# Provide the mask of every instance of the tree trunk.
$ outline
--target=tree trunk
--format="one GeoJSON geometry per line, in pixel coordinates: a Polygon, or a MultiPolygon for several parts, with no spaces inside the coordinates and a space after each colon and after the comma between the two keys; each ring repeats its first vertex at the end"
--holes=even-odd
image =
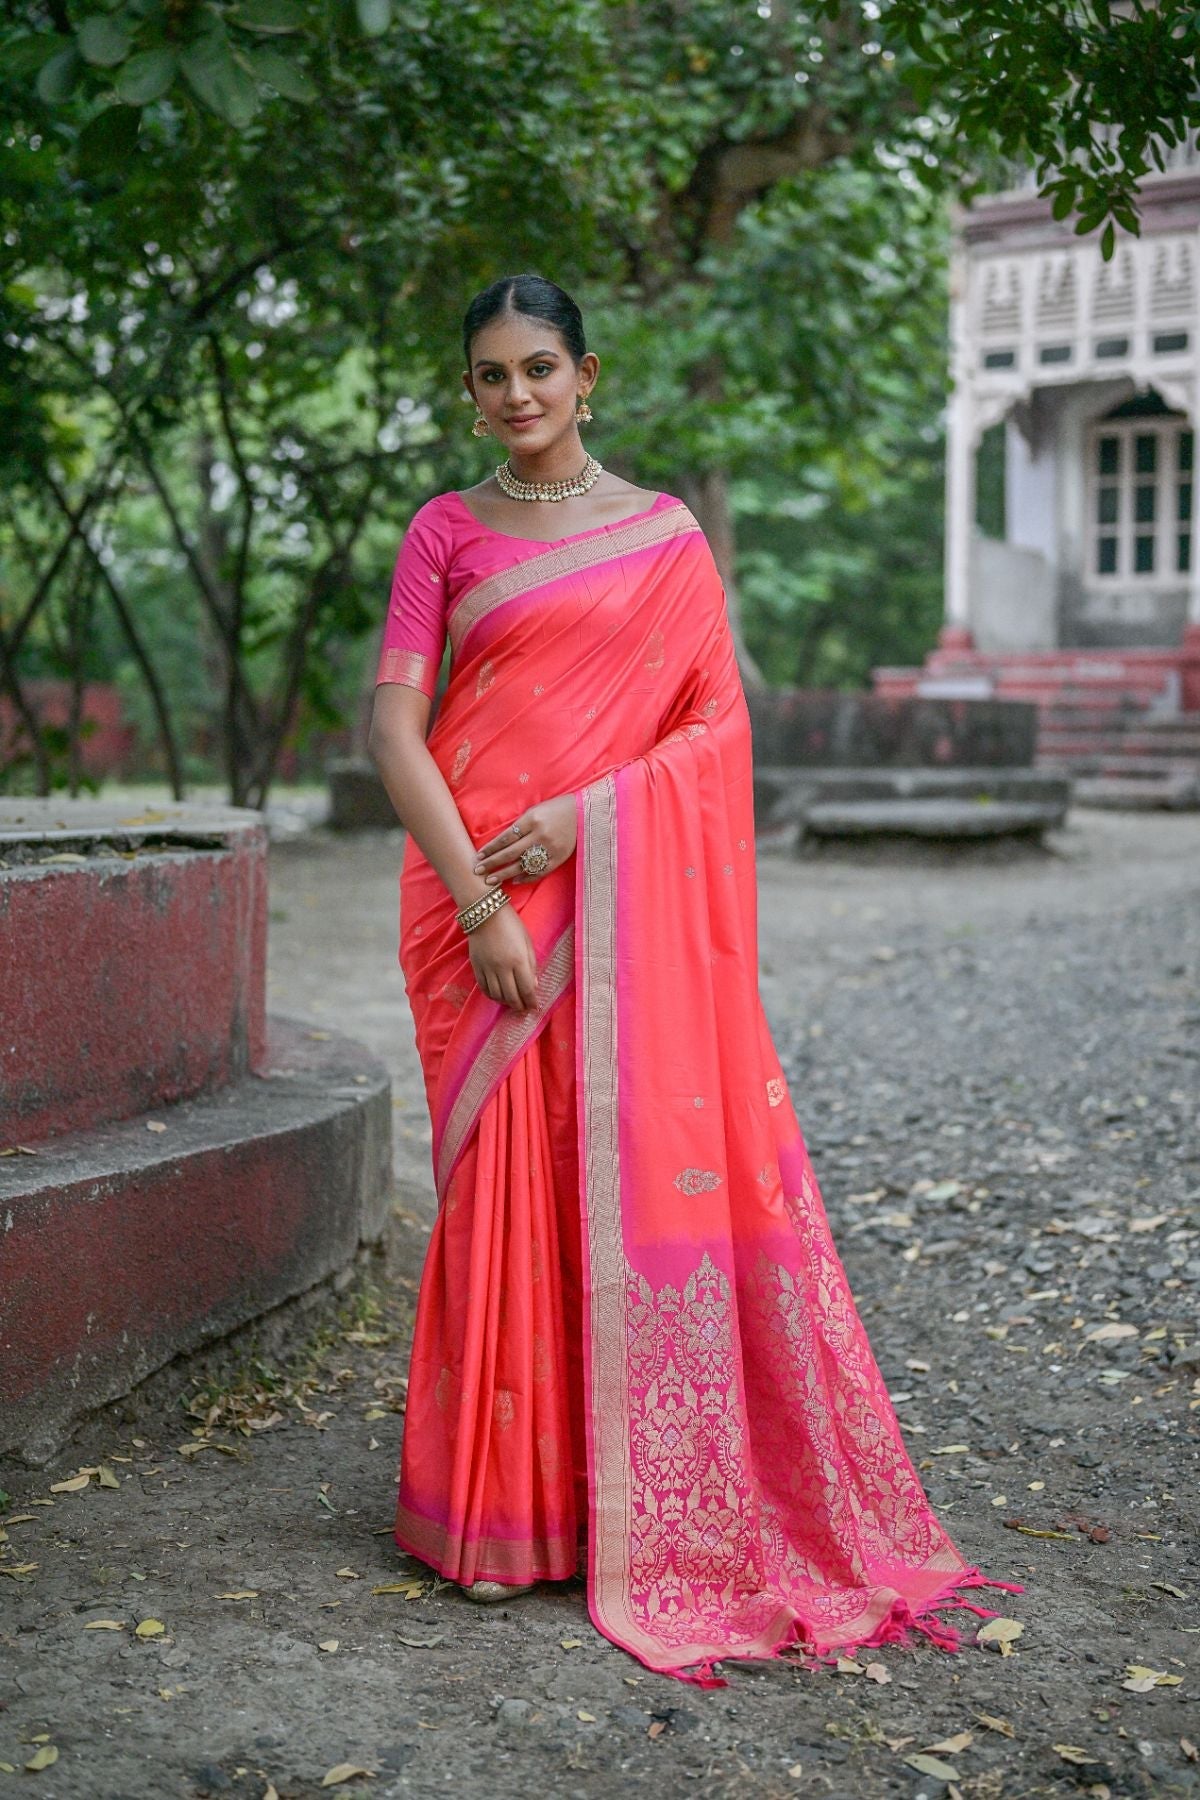
{"type": "Polygon", "coordinates": [[[709,543],[725,589],[728,615],[738,663],[744,687],[762,688],[767,685],[762,671],[747,648],[743,634],[739,593],[735,575],[735,535],[726,474],[719,470],[709,470],[686,481],[682,495],[699,522],[709,543]]]}

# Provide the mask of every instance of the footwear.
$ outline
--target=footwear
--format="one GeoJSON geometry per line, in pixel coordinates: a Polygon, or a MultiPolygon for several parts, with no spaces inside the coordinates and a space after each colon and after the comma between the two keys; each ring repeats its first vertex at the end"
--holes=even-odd
{"type": "Polygon", "coordinates": [[[536,1583],[509,1585],[490,1580],[478,1580],[470,1584],[462,1584],[462,1591],[467,1599],[475,1603],[488,1605],[499,1604],[533,1591],[536,1583]]]}

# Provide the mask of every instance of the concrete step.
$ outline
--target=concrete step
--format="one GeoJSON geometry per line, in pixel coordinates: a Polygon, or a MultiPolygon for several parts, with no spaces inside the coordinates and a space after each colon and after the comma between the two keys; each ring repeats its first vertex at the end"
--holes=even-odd
{"type": "Polygon", "coordinates": [[[1052,753],[1065,759],[1109,752],[1135,757],[1140,756],[1200,760],[1200,734],[1184,733],[1151,733],[1132,728],[1124,732],[1073,731],[1066,728],[1040,726],[1037,738],[1037,754],[1052,753]]]}
{"type": "Polygon", "coordinates": [[[1187,713],[1130,706],[1102,706],[1088,700],[1077,703],[1049,703],[1038,706],[1039,723],[1094,724],[1097,728],[1121,730],[1133,727],[1155,733],[1181,732],[1200,737],[1200,713],[1187,713]]]}
{"type": "Polygon", "coordinates": [[[1049,801],[981,800],[942,798],[914,798],[871,801],[828,801],[811,806],[805,815],[803,831],[805,837],[827,838],[910,837],[934,840],[988,839],[1009,836],[1040,838],[1045,831],[1063,824],[1066,807],[1049,801]]]}
{"type": "Polygon", "coordinates": [[[1200,810],[1200,778],[1194,772],[1175,776],[1156,774],[1146,777],[1105,774],[1077,776],[1074,782],[1074,797],[1077,803],[1088,807],[1133,810],[1200,810]]]}
{"type": "Polygon", "coordinates": [[[762,829],[806,822],[813,808],[824,804],[937,802],[958,801],[976,809],[1006,802],[1043,804],[1060,816],[1064,816],[1071,797],[1071,781],[1063,771],[1034,768],[935,768],[913,767],[891,769],[864,767],[820,768],[755,764],[754,775],[756,824],[762,829]]]}
{"type": "Polygon", "coordinates": [[[4,1220],[3,1329],[0,1333],[0,1451],[40,1467],[89,1411],[127,1393],[144,1377],[181,1353],[191,1352],[323,1280],[384,1231],[392,1188],[391,1083],[386,1069],[358,1044],[296,1021],[272,1019],[263,1071],[210,1094],[154,1109],[152,1133],[145,1115],[55,1138],[29,1154],[0,1160],[0,1215],[4,1220]]]}

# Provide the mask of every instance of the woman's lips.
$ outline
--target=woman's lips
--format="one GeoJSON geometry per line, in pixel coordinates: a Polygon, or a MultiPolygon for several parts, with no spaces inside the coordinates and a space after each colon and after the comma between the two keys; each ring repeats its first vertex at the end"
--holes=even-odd
{"type": "Polygon", "coordinates": [[[541,415],[531,415],[512,419],[505,422],[509,428],[520,430],[525,429],[540,421],[541,415]]]}

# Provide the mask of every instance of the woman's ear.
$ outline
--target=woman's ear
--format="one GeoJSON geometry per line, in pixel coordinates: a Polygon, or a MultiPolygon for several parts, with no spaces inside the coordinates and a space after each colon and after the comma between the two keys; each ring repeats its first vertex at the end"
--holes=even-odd
{"type": "Polygon", "coordinates": [[[594,388],[600,369],[600,360],[594,352],[587,352],[580,361],[578,386],[582,395],[586,397],[594,388]]]}

